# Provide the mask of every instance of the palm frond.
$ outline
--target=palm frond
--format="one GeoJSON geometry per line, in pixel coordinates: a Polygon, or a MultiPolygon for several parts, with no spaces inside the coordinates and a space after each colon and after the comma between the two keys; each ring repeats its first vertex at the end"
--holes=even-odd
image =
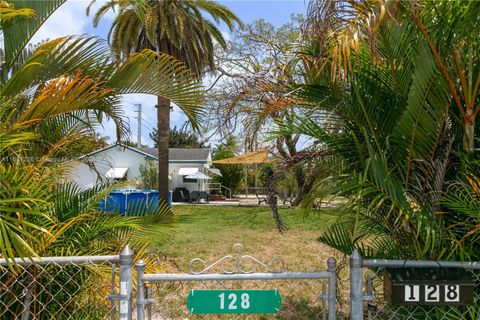
{"type": "Polygon", "coordinates": [[[189,70],[180,62],[171,56],[163,54],[158,54],[150,50],[145,50],[139,53],[133,54],[110,76],[107,82],[108,86],[115,89],[119,94],[138,93],[148,93],[163,97],[172,101],[180,107],[185,113],[194,127],[198,128],[200,119],[202,115],[203,93],[201,85],[193,79],[189,70]]]}
{"type": "Polygon", "coordinates": [[[27,19],[35,17],[35,11],[28,8],[16,9],[9,5],[7,1],[1,0],[0,3],[0,30],[2,30],[8,25],[10,25],[17,20],[22,19],[27,19]]]}
{"type": "Polygon", "coordinates": [[[51,0],[47,1],[25,0],[12,0],[11,3],[16,10],[24,9],[25,10],[31,10],[35,12],[35,19],[23,19],[7,25],[3,27],[5,58],[6,69],[10,70],[13,66],[16,60],[28,42],[38,29],[57,8],[65,2],[65,0],[51,0]]]}

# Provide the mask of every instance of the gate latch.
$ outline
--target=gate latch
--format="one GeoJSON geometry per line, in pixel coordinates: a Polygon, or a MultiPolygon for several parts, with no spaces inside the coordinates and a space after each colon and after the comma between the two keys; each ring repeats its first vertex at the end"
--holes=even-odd
{"type": "Polygon", "coordinates": [[[127,295],[115,294],[109,294],[108,297],[109,300],[116,301],[122,301],[127,300],[127,295]]]}
{"type": "Polygon", "coordinates": [[[155,299],[145,299],[141,300],[137,300],[137,304],[140,305],[146,305],[151,304],[155,302],[155,299]]]}

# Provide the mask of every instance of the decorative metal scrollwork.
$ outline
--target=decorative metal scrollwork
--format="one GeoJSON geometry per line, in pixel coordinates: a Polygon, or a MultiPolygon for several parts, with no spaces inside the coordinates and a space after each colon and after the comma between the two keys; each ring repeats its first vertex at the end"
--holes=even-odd
{"type": "Polygon", "coordinates": [[[252,256],[243,254],[244,248],[242,244],[238,243],[235,243],[232,248],[233,253],[224,257],[209,265],[203,260],[199,258],[195,258],[190,261],[189,270],[190,274],[203,274],[218,267],[223,274],[247,274],[257,272],[257,268],[259,267],[265,272],[272,272],[277,273],[284,272],[284,263],[282,259],[278,258],[274,258],[265,264],[252,256]],[[195,265],[201,265],[202,269],[199,271],[195,271],[195,265]],[[227,264],[232,264],[233,268],[229,270],[225,268],[227,264]],[[250,264],[251,268],[246,270],[246,264],[250,264]]]}

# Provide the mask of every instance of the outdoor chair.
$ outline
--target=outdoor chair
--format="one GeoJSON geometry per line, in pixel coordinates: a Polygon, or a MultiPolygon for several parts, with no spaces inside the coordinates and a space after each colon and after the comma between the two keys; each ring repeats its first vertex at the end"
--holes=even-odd
{"type": "Polygon", "coordinates": [[[199,199],[203,199],[208,203],[209,203],[210,197],[209,193],[205,192],[206,191],[201,191],[199,194],[199,199]]]}
{"type": "Polygon", "coordinates": [[[200,193],[197,191],[192,191],[190,194],[190,203],[194,203],[192,202],[196,201],[198,202],[200,198],[200,193]]]}
{"type": "Polygon", "coordinates": [[[186,193],[182,190],[180,190],[181,200],[187,202],[191,202],[189,193],[186,193]]]}
{"type": "Polygon", "coordinates": [[[267,205],[267,197],[263,196],[261,196],[256,192],[255,194],[258,200],[258,205],[259,205],[263,202],[265,202],[267,205]]]}

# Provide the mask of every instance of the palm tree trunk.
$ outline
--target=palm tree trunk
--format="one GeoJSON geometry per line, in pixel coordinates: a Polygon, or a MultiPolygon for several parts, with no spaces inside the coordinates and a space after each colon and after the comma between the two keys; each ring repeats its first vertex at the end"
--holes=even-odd
{"type": "Polygon", "coordinates": [[[464,119],[464,123],[465,129],[464,127],[463,147],[464,151],[469,152],[473,152],[474,150],[474,140],[475,136],[474,132],[475,126],[475,114],[474,114],[472,109],[468,108],[466,112],[466,116],[464,119]]]}
{"type": "Polygon", "coordinates": [[[170,120],[170,100],[164,98],[159,96],[157,99],[157,114],[158,128],[157,132],[158,136],[158,156],[159,192],[159,200],[164,200],[166,203],[168,199],[169,183],[168,174],[169,176],[169,142],[170,120]]]}

